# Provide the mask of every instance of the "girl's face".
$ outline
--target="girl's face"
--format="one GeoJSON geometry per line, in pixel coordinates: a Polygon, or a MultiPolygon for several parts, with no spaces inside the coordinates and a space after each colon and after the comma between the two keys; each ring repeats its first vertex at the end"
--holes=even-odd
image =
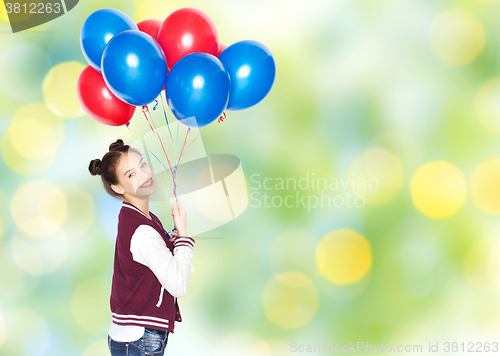
{"type": "Polygon", "coordinates": [[[157,189],[155,181],[155,177],[153,169],[146,162],[141,155],[131,150],[130,152],[123,154],[120,159],[116,172],[118,180],[118,185],[112,185],[112,188],[118,193],[123,195],[126,200],[129,196],[144,199],[155,193],[157,189]]]}

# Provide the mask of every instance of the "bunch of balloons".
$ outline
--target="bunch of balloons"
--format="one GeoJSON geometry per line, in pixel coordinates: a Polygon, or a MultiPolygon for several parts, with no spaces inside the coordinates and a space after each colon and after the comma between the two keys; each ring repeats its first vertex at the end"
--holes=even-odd
{"type": "Polygon", "coordinates": [[[118,10],[106,8],[95,11],[85,21],[81,29],[80,40],[82,51],[89,65],[81,74],[77,86],[78,97],[82,106],[89,116],[99,122],[109,125],[123,125],[129,122],[137,106],[145,106],[153,102],[163,90],[169,107],[178,121],[191,128],[203,127],[214,121],[226,110],[242,110],[259,103],[270,91],[275,81],[276,65],[273,55],[267,47],[256,41],[240,41],[227,47],[221,43],[214,22],[203,12],[194,8],[182,8],[172,13],[163,21],[153,19],[135,23],[124,13],[118,10]]]}

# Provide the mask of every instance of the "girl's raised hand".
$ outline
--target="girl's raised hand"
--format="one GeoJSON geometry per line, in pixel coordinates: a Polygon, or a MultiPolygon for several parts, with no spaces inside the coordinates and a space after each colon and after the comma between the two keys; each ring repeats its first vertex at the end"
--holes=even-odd
{"type": "Polygon", "coordinates": [[[177,237],[178,236],[187,236],[187,213],[186,211],[178,201],[177,201],[172,204],[171,211],[171,215],[173,216],[174,224],[178,233],[177,237]]]}

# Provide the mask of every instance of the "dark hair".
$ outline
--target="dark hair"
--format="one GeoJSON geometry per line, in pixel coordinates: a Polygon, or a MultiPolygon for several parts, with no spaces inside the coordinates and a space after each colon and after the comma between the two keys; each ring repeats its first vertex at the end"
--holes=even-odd
{"type": "Polygon", "coordinates": [[[104,155],[102,159],[95,159],[90,162],[89,167],[89,172],[93,175],[100,175],[105,189],[111,196],[123,199],[123,195],[115,192],[110,186],[118,184],[118,178],[116,172],[119,160],[123,154],[132,151],[142,155],[139,151],[134,148],[124,144],[123,139],[117,139],[117,141],[110,144],[108,152],[104,155]]]}

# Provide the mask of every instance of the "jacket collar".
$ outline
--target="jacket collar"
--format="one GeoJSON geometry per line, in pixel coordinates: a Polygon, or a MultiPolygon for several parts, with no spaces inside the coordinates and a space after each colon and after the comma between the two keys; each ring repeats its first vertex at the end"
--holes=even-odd
{"type": "Polygon", "coordinates": [[[138,208],[132,204],[124,201],[122,205],[122,207],[126,207],[136,211],[143,215],[145,217],[149,220],[153,220],[153,219],[149,217],[145,214],[138,208]]]}

